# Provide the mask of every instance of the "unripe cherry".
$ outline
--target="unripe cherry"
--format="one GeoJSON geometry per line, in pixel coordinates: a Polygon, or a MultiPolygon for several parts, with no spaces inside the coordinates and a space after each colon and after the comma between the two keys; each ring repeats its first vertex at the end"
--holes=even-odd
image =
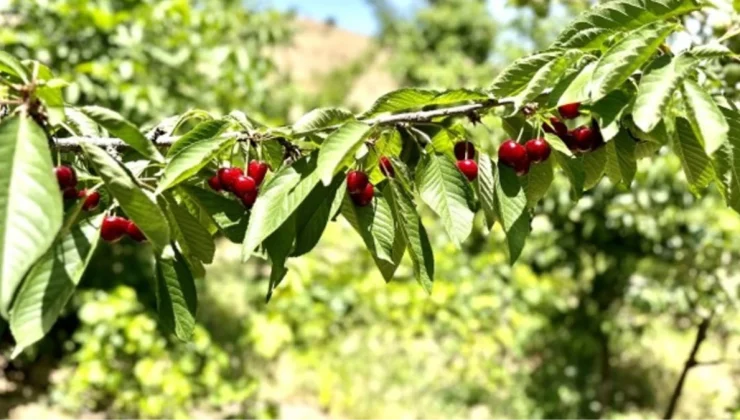
{"type": "Polygon", "coordinates": [[[551,149],[549,144],[542,138],[538,138],[530,140],[525,144],[525,148],[530,161],[536,163],[545,161],[549,157],[551,153],[551,149]]]}
{"type": "Polygon", "coordinates": [[[458,168],[468,180],[472,182],[477,178],[478,174],[478,166],[476,162],[472,159],[465,159],[457,162],[456,164],[458,168]]]}
{"type": "Polygon", "coordinates": [[[346,178],[347,188],[350,193],[359,193],[364,191],[369,182],[367,174],[361,171],[353,170],[348,172],[346,178]]]}
{"type": "Polygon", "coordinates": [[[474,144],[468,141],[462,141],[455,144],[454,149],[454,154],[457,160],[474,159],[476,151],[474,144]]]}

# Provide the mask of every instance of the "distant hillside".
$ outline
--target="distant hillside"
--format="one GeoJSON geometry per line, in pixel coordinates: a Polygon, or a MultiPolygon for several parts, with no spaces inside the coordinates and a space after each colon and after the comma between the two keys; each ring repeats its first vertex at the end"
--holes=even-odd
{"type": "MultiPolygon", "coordinates": [[[[320,83],[333,71],[350,65],[374,48],[374,40],[370,37],[357,34],[328,24],[306,19],[298,18],[296,22],[296,32],[292,46],[275,51],[274,58],[279,68],[288,72],[299,86],[309,92],[314,91],[320,87],[320,83]]],[[[373,59],[371,63],[355,82],[350,90],[348,102],[361,107],[367,106],[380,95],[390,90],[395,89],[398,85],[389,72],[383,69],[383,64],[387,58],[387,53],[381,52],[373,59]]]]}

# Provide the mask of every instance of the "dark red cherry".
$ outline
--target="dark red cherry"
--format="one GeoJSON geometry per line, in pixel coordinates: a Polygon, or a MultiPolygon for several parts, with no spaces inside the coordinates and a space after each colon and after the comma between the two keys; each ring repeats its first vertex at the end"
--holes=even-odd
{"type": "Polygon", "coordinates": [[[477,178],[478,174],[478,166],[476,162],[472,159],[465,159],[457,162],[457,166],[459,170],[463,173],[468,180],[472,182],[477,178]]]}
{"type": "Polygon", "coordinates": [[[269,167],[264,161],[253,160],[249,163],[247,171],[247,175],[253,178],[257,186],[261,185],[268,171],[269,167]]]}
{"type": "Polygon", "coordinates": [[[60,189],[64,190],[70,187],[75,187],[77,184],[77,178],[75,170],[69,166],[64,165],[55,167],[55,173],[60,189]]]}
{"type": "Polygon", "coordinates": [[[529,172],[530,161],[525,147],[522,145],[512,140],[508,140],[500,145],[498,152],[499,162],[515,169],[516,173],[519,175],[523,175],[529,172]]]}
{"type": "Polygon", "coordinates": [[[381,156],[379,160],[379,166],[381,171],[386,177],[390,178],[394,177],[395,173],[395,171],[389,158],[385,156],[381,156]]]}
{"type": "Polygon", "coordinates": [[[107,216],[102,221],[100,233],[102,239],[108,242],[114,242],[119,240],[126,234],[129,224],[128,220],[119,216],[107,216]]]}
{"type": "Polygon", "coordinates": [[[63,196],[64,200],[73,200],[77,198],[78,196],[78,192],[76,188],[74,187],[68,187],[63,190],[63,196]]]}
{"type": "Polygon", "coordinates": [[[353,170],[348,172],[346,178],[347,188],[350,193],[359,193],[364,191],[369,182],[367,174],[361,171],[353,170]]]}
{"type": "Polygon", "coordinates": [[[211,189],[215,191],[222,191],[223,187],[221,183],[219,175],[214,175],[208,179],[208,184],[211,189]]]}
{"type": "Polygon", "coordinates": [[[126,231],[129,237],[138,242],[142,242],[146,240],[146,238],[143,233],[139,228],[133,221],[129,221],[126,231]]]}
{"type": "Polygon", "coordinates": [[[476,151],[474,144],[468,141],[462,141],[455,144],[454,149],[454,153],[457,160],[474,159],[476,151]]]}
{"type": "Polygon", "coordinates": [[[79,191],[78,198],[84,199],[83,206],[82,205],[83,210],[88,211],[94,210],[99,204],[101,196],[99,192],[95,191],[89,192],[85,189],[79,191]]]}
{"type": "Polygon", "coordinates": [[[536,163],[542,162],[546,160],[550,156],[551,150],[550,145],[542,138],[538,138],[530,140],[525,144],[525,148],[530,161],[536,163]]]}
{"type": "Polygon", "coordinates": [[[219,178],[222,188],[228,191],[233,191],[234,184],[239,177],[243,175],[243,171],[241,169],[233,167],[228,168],[223,168],[219,169],[218,174],[219,178]]]}
{"type": "Polygon", "coordinates": [[[572,119],[577,118],[580,114],[579,110],[580,106],[580,102],[575,102],[577,103],[572,103],[563,105],[558,108],[558,111],[563,118],[568,119],[572,119]]]}
{"type": "Polygon", "coordinates": [[[368,182],[361,191],[353,193],[349,193],[354,203],[359,206],[362,207],[369,205],[371,203],[374,196],[374,185],[368,182]]]}
{"type": "Polygon", "coordinates": [[[256,192],[257,188],[257,185],[254,179],[250,176],[246,176],[240,175],[234,183],[232,190],[238,197],[241,197],[248,193],[256,192]]]}
{"type": "Polygon", "coordinates": [[[258,194],[258,190],[254,188],[254,190],[246,193],[241,196],[240,197],[241,200],[246,209],[251,209],[255,202],[257,198],[258,194]]]}
{"type": "Polygon", "coordinates": [[[579,127],[573,131],[573,136],[574,144],[576,149],[582,152],[586,152],[592,150],[596,143],[596,136],[594,132],[591,128],[586,126],[581,126],[583,127],[579,127]]]}

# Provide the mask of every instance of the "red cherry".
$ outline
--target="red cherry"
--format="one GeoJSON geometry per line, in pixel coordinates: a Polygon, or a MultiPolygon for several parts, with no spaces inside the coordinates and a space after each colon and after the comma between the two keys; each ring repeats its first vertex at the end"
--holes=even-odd
{"type": "Polygon", "coordinates": [[[543,130],[549,133],[554,134],[561,136],[567,135],[568,131],[567,127],[561,120],[556,117],[550,117],[550,124],[543,124],[543,130]]]}
{"type": "Polygon", "coordinates": [[[241,200],[243,204],[247,209],[251,209],[251,208],[254,204],[257,198],[258,192],[257,188],[253,190],[248,192],[240,196],[241,200]]]}
{"type": "Polygon", "coordinates": [[[454,149],[454,154],[457,160],[474,159],[476,150],[473,143],[466,141],[462,141],[455,144],[454,149]]]}
{"type": "Polygon", "coordinates": [[[465,159],[457,162],[456,164],[458,168],[465,176],[468,180],[472,182],[477,178],[478,174],[478,165],[474,160],[470,159],[465,159]]]}
{"type": "Polygon", "coordinates": [[[568,119],[572,119],[577,118],[580,114],[579,109],[581,104],[577,102],[563,105],[558,108],[558,111],[563,118],[568,119]]]}
{"type": "Polygon", "coordinates": [[[234,183],[232,190],[237,196],[241,197],[248,193],[255,192],[257,188],[257,184],[253,178],[249,176],[240,175],[234,183]]]}
{"type": "Polygon", "coordinates": [[[596,142],[596,137],[594,131],[589,127],[583,126],[574,130],[572,134],[573,136],[574,144],[576,149],[582,152],[586,152],[592,150],[596,142]]]}
{"type": "Polygon", "coordinates": [[[99,192],[95,191],[89,193],[87,189],[84,189],[78,192],[78,198],[84,199],[83,206],[82,205],[83,210],[88,211],[94,210],[99,204],[101,196],[99,192]]]}
{"type": "Polygon", "coordinates": [[[223,187],[222,187],[219,175],[214,175],[208,179],[208,184],[212,190],[216,191],[222,191],[223,187]]]}
{"type": "Polygon", "coordinates": [[[138,242],[146,241],[146,238],[143,233],[136,224],[132,221],[128,221],[128,226],[127,224],[126,232],[130,238],[138,242]]]}
{"type": "Polygon", "coordinates": [[[367,182],[361,191],[350,193],[351,198],[355,204],[361,207],[365,207],[371,203],[374,196],[374,188],[373,184],[367,182]]]}
{"type": "Polygon", "coordinates": [[[78,196],[78,192],[76,188],[74,187],[68,187],[63,190],[63,196],[64,200],[72,200],[77,198],[78,196]]]}
{"type": "Polygon", "coordinates": [[[346,179],[348,191],[352,194],[353,193],[359,193],[365,191],[366,187],[369,182],[367,174],[360,171],[354,170],[348,172],[346,179]]]}
{"type": "Polygon", "coordinates": [[[540,138],[530,140],[525,144],[525,148],[528,156],[531,162],[537,163],[545,161],[550,156],[551,150],[550,146],[545,140],[540,138]]]}
{"type": "Polygon", "coordinates": [[[129,225],[129,221],[123,217],[115,216],[107,216],[102,220],[100,235],[101,233],[101,238],[108,242],[114,242],[119,240],[127,231],[129,225]]]}
{"type": "Polygon", "coordinates": [[[257,186],[261,185],[269,168],[265,162],[253,160],[249,164],[247,170],[247,175],[253,178],[257,186]]]}
{"type": "Polygon", "coordinates": [[[506,140],[499,148],[498,153],[499,161],[502,163],[515,169],[516,173],[519,175],[524,175],[529,171],[530,161],[526,148],[522,145],[512,140],[506,140]]]}
{"type": "Polygon", "coordinates": [[[228,168],[223,168],[219,169],[218,174],[219,178],[222,188],[228,191],[233,191],[234,184],[239,177],[243,175],[243,171],[241,169],[233,167],[228,168]]]}
{"type": "Polygon", "coordinates": [[[389,158],[385,156],[381,156],[379,160],[379,164],[381,172],[387,177],[390,178],[394,177],[395,173],[395,171],[393,167],[389,158]]]}
{"type": "Polygon", "coordinates": [[[71,167],[62,165],[55,168],[55,174],[59,185],[61,190],[71,187],[75,187],[77,184],[77,179],[75,170],[71,167]]]}

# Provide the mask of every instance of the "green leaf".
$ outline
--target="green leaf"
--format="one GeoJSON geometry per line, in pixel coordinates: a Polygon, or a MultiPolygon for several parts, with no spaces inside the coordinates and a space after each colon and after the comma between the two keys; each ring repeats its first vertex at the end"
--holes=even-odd
{"type": "Polygon", "coordinates": [[[3,119],[0,123],[0,312],[6,319],[14,295],[23,277],[36,260],[44,254],[52,244],[62,225],[63,207],[61,195],[55,176],[47,139],[42,128],[23,113],[20,115],[3,119]]]}
{"type": "Polygon", "coordinates": [[[489,90],[498,97],[512,96],[524,89],[539,70],[563,55],[563,51],[551,51],[547,52],[543,52],[519,59],[515,61],[496,76],[489,90]]]}
{"type": "Polygon", "coordinates": [[[372,117],[387,113],[395,113],[416,110],[429,106],[442,105],[447,105],[472,101],[478,101],[488,99],[488,95],[482,92],[468,89],[459,89],[444,91],[438,91],[425,89],[411,88],[401,88],[381,96],[361,117],[363,119],[372,117]]]}
{"type": "Polygon", "coordinates": [[[28,83],[30,80],[30,75],[27,69],[22,65],[20,61],[13,56],[6,52],[0,50],[0,71],[16,77],[20,79],[25,83],[28,83]]]}
{"type": "Polygon", "coordinates": [[[344,175],[337,175],[328,187],[319,183],[303,202],[299,206],[295,213],[296,221],[296,241],[295,248],[292,255],[296,257],[307,253],[313,249],[319,241],[326,227],[331,216],[331,208],[336,194],[341,185],[346,185],[344,175]]]}
{"type": "Polygon", "coordinates": [[[548,133],[543,133],[544,137],[553,150],[559,152],[567,157],[571,157],[575,155],[573,153],[561,138],[556,135],[548,133]]]}
{"type": "Polygon", "coordinates": [[[591,98],[595,101],[605,96],[622,85],[633,73],[639,69],[652,57],[668,36],[679,28],[677,24],[661,21],[657,21],[648,24],[634,30],[629,33],[606,52],[599,61],[594,71],[591,87],[591,98]]]}
{"type": "Polygon", "coordinates": [[[267,303],[271,298],[274,290],[280,283],[287,273],[286,263],[287,259],[294,247],[296,236],[296,221],[294,216],[290,217],[274,232],[264,241],[264,246],[272,264],[271,274],[266,299],[267,303]]]}
{"type": "Polygon", "coordinates": [[[167,157],[172,158],[173,157],[183,150],[193,145],[213,138],[217,136],[230,125],[230,121],[219,119],[207,120],[200,123],[191,130],[189,131],[172,144],[167,152],[167,157]]]}
{"type": "Polygon", "coordinates": [[[71,133],[78,136],[97,137],[101,136],[101,131],[98,125],[91,119],[84,114],[78,109],[70,107],[65,110],[66,122],[65,121],[67,127],[71,128],[71,133]]]}
{"type": "Polygon", "coordinates": [[[717,150],[728,141],[728,136],[729,126],[718,105],[706,91],[693,80],[688,79],[683,82],[683,92],[688,116],[696,135],[703,143],[705,152],[709,155],[713,154],[717,150]]]}
{"type": "Polygon", "coordinates": [[[667,109],[668,103],[676,90],[697,64],[697,60],[691,56],[679,55],[671,60],[669,56],[660,56],[649,71],[642,76],[632,113],[636,126],[645,132],[650,132],[657,126],[667,109]]]}
{"type": "Polygon", "coordinates": [[[550,95],[548,106],[552,108],[566,104],[585,102],[589,100],[590,84],[594,70],[597,64],[596,62],[588,61],[588,59],[593,60],[592,56],[584,56],[579,62],[580,67],[557,83],[550,95]]]}
{"type": "Polygon", "coordinates": [[[557,150],[554,150],[552,155],[558,164],[563,170],[564,173],[571,183],[571,190],[574,198],[579,199],[582,195],[585,183],[585,171],[582,158],[578,157],[570,157],[557,150]]]}
{"type": "Polygon", "coordinates": [[[674,140],[674,150],[681,161],[690,189],[693,193],[698,195],[700,191],[707,187],[715,176],[713,167],[711,162],[699,140],[695,135],[688,120],[681,118],[676,118],[676,134],[674,140]]]}
{"type": "Polygon", "coordinates": [[[716,169],[717,177],[724,187],[725,199],[729,207],[740,213],[740,114],[734,111],[723,108],[722,111],[730,127],[728,142],[723,144],[715,153],[715,157],[717,162],[716,169]]]}
{"type": "Polygon", "coordinates": [[[178,189],[178,193],[185,194],[207,217],[211,219],[221,232],[231,241],[235,243],[241,243],[244,239],[245,233],[247,229],[248,215],[243,205],[239,202],[227,198],[215,192],[198,187],[185,185],[181,185],[178,189]]]}
{"type": "Polygon", "coordinates": [[[175,200],[170,194],[165,194],[166,209],[173,235],[185,255],[194,257],[206,264],[210,264],[213,260],[215,249],[215,245],[210,233],[200,222],[200,221],[179,204],[175,200]]]}
{"type": "Polygon", "coordinates": [[[524,247],[526,239],[530,232],[530,215],[527,206],[527,199],[526,194],[521,185],[518,177],[513,169],[500,163],[498,165],[498,175],[496,179],[495,196],[496,202],[497,218],[501,224],[506,236],[510,261],[511,265],[518,259],[524,247]]]}
{"type": "Polygon", "coordinates": [[[423,156],[416,172],[416,183],[422,199],[440,218],[451,240],[458,246],[470,235],[473,225],[474,214],[468,206],[468,202],[472,200],[472,191],[467,180],[457,167],[454,161],[448,156],[431,153],[423,156]]]}
{"type": "Polygon", "coordinates": [[[604,141],[609,141],[616,136],[619,131],[621,118],[630,101],[629,96],[624,91],[616,90],[611,92],[592,105],[592,113],[596,114],[599,125],[600,131],[604,141]]]}
{"type": "Polygon", "coordinates": [[[186,342],[191,338],[195,325],[195,318],[197,307],[197,295],[193,275],[183,256],[177,250],[174,246],[168,246],[162,256],[156,256],[156,282],[155,286],[157,309],[161,325],[169,332],[174,332],[177,338],[186,342]]]}
{"type": "Polygon", "coordinates": [[[86,220],[73,226],[71,230],[62,234],[53,245],[33,266],[25,278],[12,307],[10,321],[11,330],[16,343],[13,358],[48,333],[76,288],[92,256],[99,239],[99,230],[102,214],[92,220],[86,220]]]}
{"type": "Polygon", "coordinates": [[[496,167],[488,155],[481,153],[478,160],[479,170],[479,175],[476,181],[479,201],[485,217],[487,226],[490,230],[494,226],[496,219],[495,197],[494,197],[496,173],[496,167]]]}
{"type": "Polygon", "coordinates": [[[379,270],[387,283],[391,280],[405,252],[405,240],[403,234],[397,234],[396,224],[389,201],[384,193],[379,192],[369,206],[361,207],[356,206],[349,195],[345,195],[341,209],[342,214],[354,229],[359,233],[379,270]]]}
{"type": "Polygon", "coordinates": [[[543,162],[537,163],[533,163],[530,167],[529,173],[524,177],[520,178],[529,206],[532,207],[545,196],[551,185],[554,179],[553,168],[551,159],[548,159],[543,162]]]}
{"type": "Polygon", "coordinates": [[[350,121],[344,125],[327,137],[322,146],[318,155],[317,170],[324,185],[328,185],[336,173],[343,169],[342,164],[349,155],[350,157],[360,145],[371,128],[370,126],[359,122],[350,121]]]}
{"type": "Polygon", "coordinates": [[[572,64],[584,54],[580,51],[576,50],[565,51],[563,55],[551,61],[544,65],[535,72],[525,87],[517,96],[515,100],[514,106],[517,110],[536,99],[540,94],[553,85],[563,76],[567,69],[572,64]]]}
{"type": "Polygon", "coordinates": [[[690,55],[699,59],[710,59],[730,57],[735,54],[729,48],[724,45],[717,42],[711,41],[710,43],[693,47],[686,52],[687,55],[690,55]]]}
{"type": "Polygon", "coordinates": [[[599,49],[607,39],[615,33],[633,29],[652,22],[669,20],[674,17],[683,15],[700,8],[697,0],[613,0],[592,7],[567,26],[560,34],[555,42],[554,46],[566,48],[599,49]]]}
{"type": "Polygon", "coordinates": [[[299,119],[292,127],[293,132],[307,132],[326,128],[342,124],[350,120],[354,119],[354,115],[350,112],[346,110],[338,108],[319,108],[311,111],[299,119]]]}
{"type": "Polygon", "coordinates": [[[234,145],[236,138],[229,136],[221,136],[198,141],[184,148],[170,158],[165,168],[161,181],[157,188],[158,194],[165,190],[173,187],[194,176],[217,156],[234,145]]]}
{"type": "Polygon", "coordinates": [[[99,106],[84,106],[79,110],[114,136],[119,138],[129,145],[143,156],[152,160],[159,162],[163,162],[164,160],[152,141],[148,140],[136,127],[122,116],[116,112],[99,106]]]}
{"type": "Polygon", "coordinates": [[[412,198],[408,192],[402,189],[400,184],[391,181],[385,188],[383,192],[390,202],[393,215],[399,231],[403,236],[410,257],[412,261],[414,273],[417,281],[427,293],[431,293],[434,276],[434,258],[427,234],[412,198]]]}
{"type": "Polygon", "coordinates": [[[607,147],[601,147],[584,155],[583,159],[584,175],[584,188],[587,190],[592,188],[597,185],[604,175],[607,161],[607,147]]]}
{"type": "Polygon", "coordinates": [[[625,131],[620,131],[613,141],[605,144],[606,154],[606,165],[605,170],[607,176],[613,184],[617,185],[621,182],[628,188],[633,181],[636,171],[635,142],[625,131]]]}
{"type": "Polygon", "coordinates": [[[111,195],[116,199],[127,216],[136,224],[157,250],[161,250],[168,246],[170,239],[169,227],[166,217],[153,198],[144,192],[130,172],[119,162],[102,149],[94,145],[82,142],[81,147],[86,156],[104,182],[111,195]]]}
{"type": "Polygon", "coordinates": [[[246,261],[260,244],[289,218],[319,183],[319,171],[317,167],[317,160],[316,153],[311,154],[297,161],[292,165],[283,168],[264,184],[251,212],[250,220],[244,240],[243,253],[242,258],[246,261]]]}

